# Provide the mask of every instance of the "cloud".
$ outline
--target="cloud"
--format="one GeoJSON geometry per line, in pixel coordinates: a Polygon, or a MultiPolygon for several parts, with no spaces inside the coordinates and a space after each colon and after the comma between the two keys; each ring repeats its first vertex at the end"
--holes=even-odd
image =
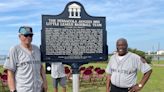
{"type": "Polygon", "coordinates": [[[7,21],[12,21],[10,20],[15,21],[16,19],[16,21],[28,19],[32,18],[39,17],[41,16],[40,12],[36,12],[31,14],[26,15],[16,16],[17,15],[12,15],[0,16],[1,17],[0,22],[7,21]]]}
{"type": "Polygon", "coordinates": [[[0,22],[12,20],[14,19],[15,20],[20,19],[20,17],[16,16],[1,16],[0,21],[0,22]]]}
{"type": "Polygon", "coordinates": [[[1,6],[0,11],[1,12],[8,12],[16,10],[23,10],[21,9],[26,7],[24,6],[28,6],[25,8],[30,8],[29,5],[32,7],[38,4],[38,1],[28,0],[4,0],[6,1],[2,1],[0,4],[0,8],[1,6]]]}
{"type": "Polygon", "coordinates": [[[23,22],[25,23],[21,22],[23,23],[16,23],[5,25],[7,27],[19,27],[23,25],[30,26],[40,26],[40,23],[34,22],[36,23],[30,22],[23,22]]]}
{"type": "Polygon", "coordinates": [[[11,2],[7,1],[5,2],[1,2],[0,5],[1,9],[0,7],[0,12],[9,12],[11,10],[17,9],[22,6],[29,4],[23,1],[19,1],[13,0],[11,2]]]}

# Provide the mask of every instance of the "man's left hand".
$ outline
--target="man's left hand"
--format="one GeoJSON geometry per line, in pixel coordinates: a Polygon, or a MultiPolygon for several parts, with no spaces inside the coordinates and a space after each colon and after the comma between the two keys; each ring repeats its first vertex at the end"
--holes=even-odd
{"type": "Polygon", "coordinates": [[[48,88],[47,82],[43,82],[42,87],[44,91],[45,92],[47,92],[48,88]]]}
{"type": "Polygon", "coordinates": [[[139,92],[142,88],[138,86],[138,84],[137,84],[133,86],[132,86],[128,92],[139,92]]]}

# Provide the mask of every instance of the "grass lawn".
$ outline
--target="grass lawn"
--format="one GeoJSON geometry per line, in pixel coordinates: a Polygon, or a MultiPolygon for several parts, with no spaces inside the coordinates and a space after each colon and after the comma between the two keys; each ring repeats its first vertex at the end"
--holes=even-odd
{"type": "MultiPolygon", "coordinates": [[[[153,66],[153,64],[159,64],[156,62],[152,62],[152,65],[153,71],[152,75],[147,83],[141,91],[142,92],[164,92],[164,66],[153,66]]],[[[80,92],[105,92],[105,84],[100,84],[102,85],[94,85],[80,86],[80,92]]],[[[53,92],[52,80],[50,74],[47,74],[48,86],[48,92],[53,92]]],[[[106,68],[107,63],[91,63],[83,66],[88,66],[93,65],[95,67],[97,66],[102,68],[106,68]]],[[[67,88],[67,92],[72,92],[72,83],[70,82],[68,82],[67,88]]],[[[138,80],[140,80],[142,78],[142,74],[139,72],[138,76],[138,80]]],[[[0,65],[0,73],[1,71],[2,73],[3,69],[0,65]]],[[[164,61],[160,61],[159,65],[160,64],[164,64],[164,61]]],[[[59,87],[59,92],[63,92],[61,90],[61,87],[59,87]]]]}
{"type": "Polygon", "coordinates": [[[152,64],[164,64],[164,60],[156,61],[158,60],[154,61],[153,60],[152,64]]]}

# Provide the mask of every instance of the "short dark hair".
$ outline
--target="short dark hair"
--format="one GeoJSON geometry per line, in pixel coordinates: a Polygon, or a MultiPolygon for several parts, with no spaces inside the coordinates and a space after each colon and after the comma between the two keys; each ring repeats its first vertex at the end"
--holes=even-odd
{"type": "Polygon", "coordinates": [[[124,38],[119,38],[116,43],[116,44],[120,41],[122,41],[126,43],[128,47],[128,43],[126,39],[124,38]]]}

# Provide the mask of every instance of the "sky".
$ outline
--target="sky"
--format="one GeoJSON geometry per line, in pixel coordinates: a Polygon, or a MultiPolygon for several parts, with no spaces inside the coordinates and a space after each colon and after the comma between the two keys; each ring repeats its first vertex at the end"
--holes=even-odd
{"type": "MultiPolygon", "coordinates": [[[[107,42],[109,51],[107,52],[111,53],[116,50],[116,48],[115,44],[118,38],[126,38],[128,42],[130,48],[135,48],[139,50],[142,50],[146,52],[151,51],[164,50],[164,0],[74,0],[80,2],[84,7],[87,13],[92,16],[101,16],[106,17],[107,42]]],[[[18,35],[18,31],[19,27],[24,25],[31,26],[33,29],[34,33],[33,44],[36,44],[38,47],[41,43],[41,26],[42,28],[41,21],[41,15],[57,15],[63,12],[64,9],[67,3],[71,2],[73,0],[0,0],[0,55],[2,54],[6,54],[11,46],[13,46],[20,43],[19,42],[18,35]]]]}

